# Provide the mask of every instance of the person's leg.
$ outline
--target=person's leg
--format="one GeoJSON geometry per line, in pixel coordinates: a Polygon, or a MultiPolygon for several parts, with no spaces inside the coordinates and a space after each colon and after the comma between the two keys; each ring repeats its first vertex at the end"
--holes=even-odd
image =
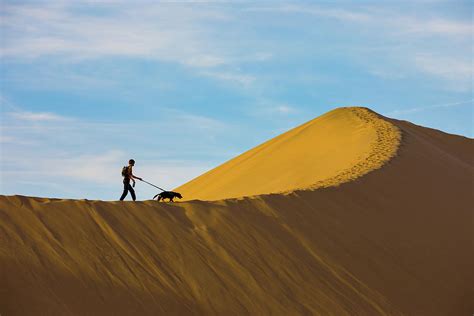
{"type": "Polygon", "coordinates": [[[125,181],[122,183],[124,183],[124,187],[122,195],[120,198],[121,201],[123,201],[127,195],[128,194],[129,186],[130,186],[129,182],[125,181]]]}
{"type": "Polygon", "coordinates": [[[136,197],[135,192],[133,188],[129,183],[128,188],[129,186],[128,190],[130,191],[133,201],[137,200],[136,199],[136,197]]]}

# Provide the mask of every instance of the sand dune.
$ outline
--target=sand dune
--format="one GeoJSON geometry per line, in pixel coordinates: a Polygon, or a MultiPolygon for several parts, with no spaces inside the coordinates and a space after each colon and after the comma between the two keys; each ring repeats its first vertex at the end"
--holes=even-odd
{"type": "Polygon", "coordinates": [[[297,189],[326,187],[336,185],[353,180],[375,169],[379,168],[395,154],[400,142],[400,132],[396,126],[382,119],[375,113],[365,108],[351,107],[336,109],[291,130],[252,149],[176,189],[183,194],[185,199],[217,200],[222,199],[273,193],[291,192],[297,189]]]}
{"type": "MultiPolygon", "coordinates": [[[[211,201],[190,201],[172,204],[153,202],[112,202],[77,200],[60,200],[12,196],[0,196],[0,314],[5,315],[47,314],[52,315],[160,315],[221,314],[283,315],[470,315],[474,309],[472,287],[473,282],[472,221],[474,154],[473,140],[417,126],[407,122],[386,119],[364,109],[345,108],[335,111],[298,128],[286,136],[262,145],[260,151],[251,151],[228,163],[234,169],[216,168],[223,178],[220,187],[212,187],[202,194],[208,198],[253,195],[249,197],[211,201]],[[272,174],[274,178],[286,178],[265,188],[256,177],[251,181],[255,193],[243,187],[226,195],[226,185],[239,183],[237,168],[242,165],[244,175],[261,162],[273,161],[264,151],[281,160],[264,172],[272,172],[290,167],[291,171],[272,174]],[[299,169],[277,154],[292,144],[293,137],[297,143],[318,144],[307,148],[307,155],[332,163],[330,172],[318,178],[318,171],[305,162],[306,168],[299,169]],[[312,153],[332,145],[311,138],[323,135],[315,125],[320,123],[349,130],[330,132],[340,134],[338,147],[350,152],[345,158],[325,157],[328,153],[312,153]],[[353,111],[369,113],[374,121],[358,121],[353,111]],[[297,170],[311,170],[312,174],[293,180],[297,170]],[[381,137],[380,130],[386,130],[391,137],[381,137]],[[285,193],[259,194],[266,190],[285,193]]],[[[200,179],[183,186],[190,194],[198,182],[214,176],[212,171],[200,179]]]]}

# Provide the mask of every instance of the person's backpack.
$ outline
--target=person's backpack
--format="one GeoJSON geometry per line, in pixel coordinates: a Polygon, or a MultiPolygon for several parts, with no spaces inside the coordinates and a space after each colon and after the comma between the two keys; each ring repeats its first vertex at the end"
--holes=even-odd
{"type": "Polygon", "coordinates": [[[121,175],[124,177],[128,176],[128,166],[124,166],[122,169],[121,175]]]}

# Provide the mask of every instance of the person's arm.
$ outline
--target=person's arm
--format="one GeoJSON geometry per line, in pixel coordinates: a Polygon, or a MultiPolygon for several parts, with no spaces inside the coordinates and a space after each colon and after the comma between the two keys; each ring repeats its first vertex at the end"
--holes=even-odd
{"type": "Polygon", "coordinates": [[[133,175],[132,170],[132,168],[130,168],[130,177],[132,180],[135,179],[141,180],[143,179],[137,176],[133,175]]]}

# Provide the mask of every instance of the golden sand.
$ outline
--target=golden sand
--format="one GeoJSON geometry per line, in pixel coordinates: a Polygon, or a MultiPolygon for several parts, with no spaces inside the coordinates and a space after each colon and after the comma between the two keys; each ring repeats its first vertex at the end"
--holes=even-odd
{"type": "Polygon", "coordinates": [[[348,107],[336,109],[291,130],[256,147],[175,189],[183,195],[185,199],[215,200],[264,194],[288,192],[299,189],[335,186],[353,180],[379,168],[396,154],[401,138],[401,134],[397,127],[366,108],[356,107],[348,107]]]}
{"type": "MultiPolygon", "coordinates": [[[[0,196],[0,315],[433,315],[469,315],[474,309],[472,302],[473,267],[472,240],[472,191],[474,140],[394,120],[386,120],[367,110],[350,108],[333,111],[269,142],[229,163],[233,168],[221,170],[222,175],[232,176],[227,183],[237,182],[239,167],[245,175],[262,162],[267,162],[262,173],[282,171],[268,187],[255,176],[247,185],[266,190],[290,190],[296,187],[339,184],[358,175],[357,180],[331,187],[217,201],[192,201],[177,203],[65,200],[16,196],[0,196]],[[282,158],[281,151],[305,159],[307,155],[325,162],[325,167],[305,161],[302,168],[295,166],[295,160],[282,158]],[[397,155],[380,168],[381,164],[395,154],[398,145],[397,155]],[[398,146],[399,134],[397,127],[404,135],[398,146]],[[336,141],[337,145],[328,144],[328,139],[336,141]],[[304,173],[297,178],[296,169],[304,173]],[[315,177],[324,173],[317,183],[315,177]],[[280,162],[273,166],[273,158],[280,162]]],[[[239,192],[254,195],[242,185],[239,192]]],[[[225,194],[216,188],[206,194],[225,194]]]]}

